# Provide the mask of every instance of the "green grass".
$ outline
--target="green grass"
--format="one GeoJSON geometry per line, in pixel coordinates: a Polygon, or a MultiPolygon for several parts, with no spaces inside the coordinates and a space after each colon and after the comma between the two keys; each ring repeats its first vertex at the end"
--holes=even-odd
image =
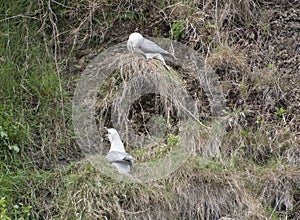
{"type": "MultiPolygon", "coordinates": [[[[38,203],[43,196],[35,194],[36,188],[47,183],[50,173],[36,170],[35,166],[42,166],[56,160],[59,147],[66,147],[61,151],[66,151],[71,133],[65,130],[66,120],[70,104],[64,104],[67,94],[66,87],[61,91],[62,83],[68,83],[57,72],[54,55],[49,46],[42,40],[47,40],[41,30],[41,21],[32,12],[39,7],[35,4],[31,5],[30,1],[12,1],[5,4],[1,2],[0,13],[0,23],[1,27],[0,38],[0,56],[1,60],[0,71],[0,167],[0,175],[1,219],[9,218],[14,219],[39,219],[38,203]]],[[[46,185],[47,190],[51,187],[46,185]]]]}

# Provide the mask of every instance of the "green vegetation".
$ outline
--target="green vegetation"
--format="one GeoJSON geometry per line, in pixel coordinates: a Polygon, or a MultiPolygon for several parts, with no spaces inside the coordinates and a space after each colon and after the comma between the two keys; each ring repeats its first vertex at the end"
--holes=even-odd
{"type": "MultiPolygon", "coordinates": [[[[292,22],[296,15],[289,3],[275,3],[271,1],[210,1],[198,3],[172,1],[146,2],[141,3],[126,1],[39,1],[18,0],[0,2],[0,220],[17,219],[209,219],[228,217],[239,219],[300,219],[300,176],[299,105],[300,101],[299,80],[296,75],[298,71],[296,25],[292,22]],[[226,130],[223,137],[214,143],[220,152],[211,156],[212,146],[206,146],[208,136],[204,131],[195,142],[195,154],[186,160],[184,164],[167,178],[143,184],[117,181],[101,173],[89,163],[80,161],[83,157],[76,142],[72,124],[72,96],[81,73],[91,59],[104,49],[127,39],[129,34],[137,29],[146,36],[169,37],[172,33],[175,40],[191,46],[201,54],[217,75],[226,96],[226,130]],[[265,18],[276,19],[272,23],[265,18]]],[[[208,128],[211,121],[210,104],[194,78],[190,77],[188,72],[170,63],[172,79],[177,80],[200,102],[200,114],[208,128]]],[[[181,141],[175,131],[170,129],[162,142],[148,149],[130,149],[141,162],[165,155],[181,141]]],[[[106,95],[113,94],[123,82],[117,70],[101,89],[100,99],[110,100],[106,95]]],[[[158,117],[155,124],[164,126],[167,120],[176,125],[176,113],[168,118],[158,117]]],[[[154,70],[161,68],[135,57],[136,65],[149,66],[154,70]]],[[[140,129],[146,122],[136,116],[135,126],[140,129]]]]}
{"type": "Polygon", "coordinates": [[[185,21],[183,20],[177,20],[179,21],[175,21],[172,25],[172,32],[175,40],[177,41],[184,37],[185,33],[185,21]]]}
{"type": "Polygon", "coordinates": [[[11,219],[7,216],[6,212],[7,214],[7,210],[5,201],[5,197],[2,197],[0,200],[0,219],[6,220],[10,220],[11,219]]]}

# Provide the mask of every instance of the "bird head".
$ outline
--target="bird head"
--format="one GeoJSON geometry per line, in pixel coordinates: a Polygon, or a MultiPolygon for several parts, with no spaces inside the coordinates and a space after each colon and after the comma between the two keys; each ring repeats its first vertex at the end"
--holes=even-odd
{"type": "Polygon", "coordinates": [[[109,139],[110,143],[111,143],[114,138],[114,137],[118,137],[119,136],[117,131],[115,131],[117,130],[113,128],[109,128],[105,127],[105,129],[107,132],[106,137],[109,139]]]}
{"type": "Polygon", "coordinates": [[[106,128],[105,126],[105,131],[106,129],[107,133],[106,135],[109,140],[111,144],[111,148],[110,151],[116,151],[125,152],[124,145],[122,142],[120,137],[116,129],[112,128],[106,128]]]}
{"type": "Polygon", "coordinates": [[[135,32],[131,34],[130,34],[129,38],[127,42],[127,47],[130,52],[132,52],[138,47],[139,47],[143,39],[143,36],[139,33],[135,32]]]}

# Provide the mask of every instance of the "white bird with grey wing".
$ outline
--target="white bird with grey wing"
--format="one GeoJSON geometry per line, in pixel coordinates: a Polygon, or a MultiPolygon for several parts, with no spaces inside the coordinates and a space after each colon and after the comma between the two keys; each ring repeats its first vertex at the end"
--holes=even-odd
{"type": "Polygon", "coordinates": [[[127,47],[129,51],[142,55],[146,60],[154,58],[160,60],[167,69],[169,70],[169,68],[166,64],[163,56],[168,56],[173,58],[176,59],[176,57],[160,47],[155,43],[154,42],[144,38],[140,33],[135,32],[131,34],[130,34],[129,38],[127,42],[127,47]]]}
{"type": "Polygon", "coordinates": [[[124,174],[129,174],[132,166],[135,159],[129,154],[125,151],[124,144],[123,144],[117,131],[113,128],[105,128],[108,133],[107,135],[111,144],[110,150],[109,151],[106,157],[110,163],[116,167],[119,173],[124,174]]]}

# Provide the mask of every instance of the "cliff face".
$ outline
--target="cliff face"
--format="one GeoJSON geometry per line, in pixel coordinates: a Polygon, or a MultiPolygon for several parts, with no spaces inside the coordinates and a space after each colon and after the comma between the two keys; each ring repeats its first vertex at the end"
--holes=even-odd
{"type": "Polygon", "coordinates": [[[204,1],[40,1],[36,4],[20,0],[0,5],[0,73],[0,172],[0,218],[57,219],[225,219],[300,219],[300,65],[300,4],[298,0],[274,1],[232,0],[218,1],[214,0],[204,1]],[[113,127],[117,126],[127,152],[138,160],[134,163],[131,177],[124,177],[102,168],[110,165],[100,158],[108,152],[108,142],[100,138],[104,127],[113,127]],[[169,71],[155,60],[145,60],[141,57],[127,53],[126,42],[129,34],[137,31],[167,50],[175,53],[177,59],[166,59],[169,71]],[[93,120],[82,120],[90,116],[93,120]]]}

